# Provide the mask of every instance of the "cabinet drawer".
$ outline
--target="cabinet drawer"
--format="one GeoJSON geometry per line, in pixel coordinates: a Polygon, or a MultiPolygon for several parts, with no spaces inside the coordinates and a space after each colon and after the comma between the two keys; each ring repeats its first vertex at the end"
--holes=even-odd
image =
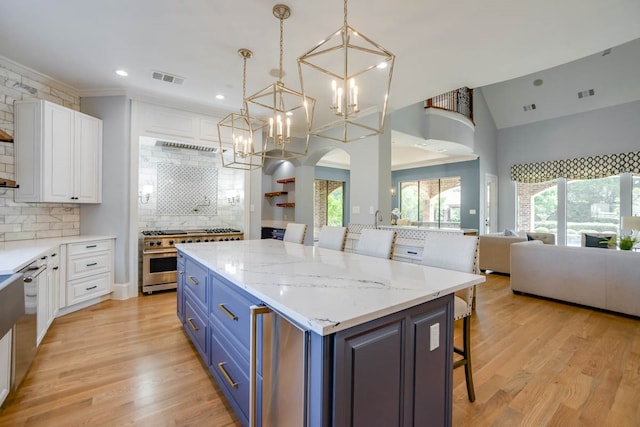
{"type": "Polygon", "coordinates": [[[87,241],[87,242],[68,244],[68,255],[70,256],[110,250],[112,247],[112,240],[101,240],[97,241],[87,241]]]}
{"type": "Polygon", "coordinates": [[[224,282],[217,275],[211,274],[213,294],[211,310],[212,314],[224,328],[230,334],[241,343],[243,352],[248,354],[250,343],[250,306],[254,304],[258,304],[259,300],[250,299],[248,294],[234,288],[230,285],[224,282]]]}
{"type": "Polygon", "coordinates": [[[86,278],[68,282],[68,288],[67,304],[69,305],[109,293],[111,284],[111,276],[109,272],[102,274],[86,278]]]}
{"type": "MultiPolygon", "coordinates": [[[[224,388],[233,400],[232,405],[238,407],[245,417],[249,417],[249,367],[248,360],[241,356],[231,344],[225,340],[220,331],[212,327],[211,350],[211,364],[210,368],[220,386],[224,388]]],[[[258,384],[258,390],[261,390],[261,381],[258,384]]]]}
{"type": "Polygon", "coordinates": [[[207,291],[208,283],[207,285],[208,277],[208,270],[198,263],[189,258],[187,258],[185,262],[184,271],[185,271],[184,278],[184,287],[190,290],[205,310],[208,305],[207,291]]]}
{"type": "Polygon", "coordinates": [[[192,301],[192,294],[188,292],[184,296],[184,300],[185,320],[184,327],[200,354],[204,361],[208,364],[207,351],[207,332],[208,328],[206,316],[201,311],[195,301],[192,301]]]}
{"type": "Polygon", "coordinates": [[[111,271],[111,252],[106,252],[92,253],[85,256],[76,255],[69,258],[67,269],[67,276],[69,280],[71,280],[111,271]]]}
{"type": "Polygon", "coordinates": [[[423,252],[423,247],[404,246],[400,245],[396,245],[394,249],[394,257],[400,257],[421,260],[423,252]]]}

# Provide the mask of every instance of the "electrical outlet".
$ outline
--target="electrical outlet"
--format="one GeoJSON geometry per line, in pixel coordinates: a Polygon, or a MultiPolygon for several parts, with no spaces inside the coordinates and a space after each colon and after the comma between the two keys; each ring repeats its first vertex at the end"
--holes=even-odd
{"type": "Polygon", "coordinates": [[[373,206],[370,206],[369,213],[371,214],[375,214],[375,210],[373,206]]]}
{"type": "Polygon", "coordinates": [[[433,351],[439,347],[440,330],[440,326],[439,323],[436,323],[430,326],[430,351],[433,351]]]}

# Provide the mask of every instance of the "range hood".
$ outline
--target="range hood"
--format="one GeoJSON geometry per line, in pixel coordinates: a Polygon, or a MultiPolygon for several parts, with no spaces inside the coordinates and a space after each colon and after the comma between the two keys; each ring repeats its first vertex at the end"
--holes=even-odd
{"type": "Polygon", "coordinates": [[[198,144],[182,142],[156,139],[155,145],[161,147],[179,148],[186,149],[208,152],[219,153],[220,151],[219,147],[212,145],[198,144]]]}

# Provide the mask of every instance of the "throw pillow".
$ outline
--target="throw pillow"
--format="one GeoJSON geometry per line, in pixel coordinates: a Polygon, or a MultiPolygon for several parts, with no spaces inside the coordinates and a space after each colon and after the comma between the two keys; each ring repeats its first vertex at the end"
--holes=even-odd
{"type": "Polygon", "coordinates": [[[587,234],[585,234],[585,247],[603,248],[608,249],[611,237],[606,237],[598,236],[587,234]]]}

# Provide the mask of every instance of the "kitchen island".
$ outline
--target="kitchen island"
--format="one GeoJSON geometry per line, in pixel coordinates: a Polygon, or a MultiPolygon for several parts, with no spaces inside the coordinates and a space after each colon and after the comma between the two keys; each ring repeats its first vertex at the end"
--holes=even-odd
{"type": "Polygon", "coordinates": [[[208,243],[178,245],[178,314],[189,336],[242,422],[247,425],[254,415],[258,425],[356,426],[361,425],[451,425],[452,377],[453,292],[485,281],[482,276],[294,244],[275,240],[246,240],[219,245],[208,243]],[[288,340],[289,335],[275,333],[265,326],[278,321],[257,318],[255,312],[264,306],[276,314],[280,323],[292,324],[303,338],[288,340]],[[283,422],[294,418],[278,410],[279,403],[295,401],[291,396],[298,396],[294,407],[302,421],[283,422]],[[297,361],[287,353],[290,346],[302,346],[297,361]],[[280,358],[288,363],[280,366],[275,375],[269,373],[280,358]],[[271,341],[279,341],[281,354],[276,354],[271,341]],[[276,383],[288,384],[300,381],[302,385],[275,387],[276,383]],[[296,371],[299,381],[283,378],[296,371]]]}

